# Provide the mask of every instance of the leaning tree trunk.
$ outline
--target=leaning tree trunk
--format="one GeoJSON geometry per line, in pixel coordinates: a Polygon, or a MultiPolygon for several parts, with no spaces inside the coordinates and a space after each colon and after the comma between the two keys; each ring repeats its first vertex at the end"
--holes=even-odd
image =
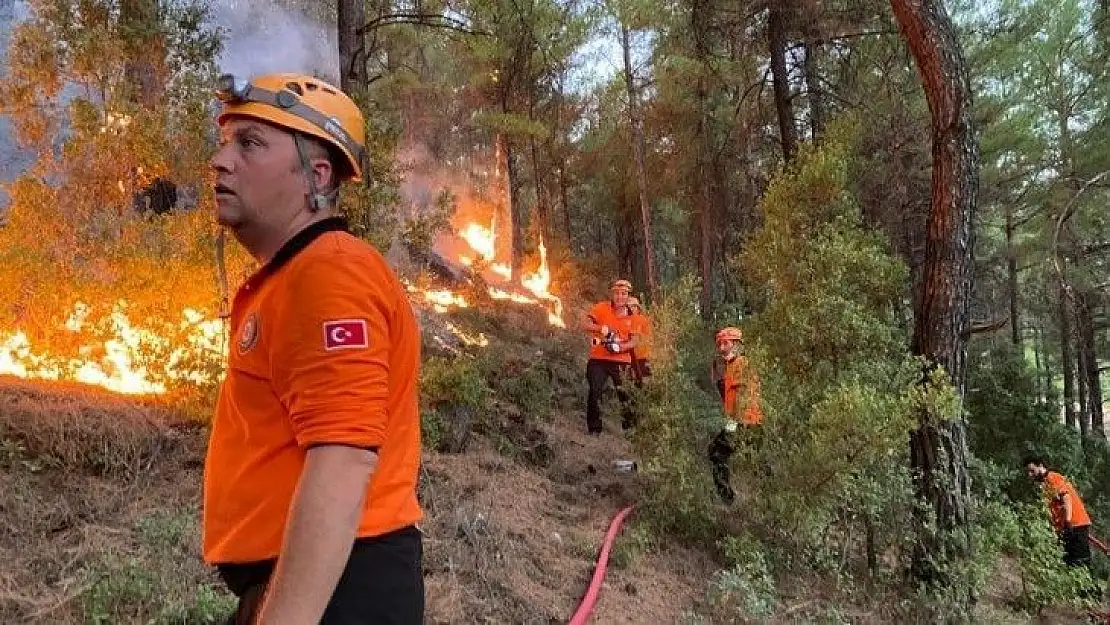
{"type": "Polygon", "coordinates": [[[645,269],[649,290],[654,295],[657,291],[657,284],[651,223],[646,178],[645,145],[642,122],[639,116],[638,101],[633,79],[631,61],[629,34],[628,28],[622,23],[621,28],[625,81],[628,100],[628,107],[632,136],[644,243],[645,269]]]}
{"type": "MultiPolygon", "coordinates": [[[[927,222],[925,257],[913,335],[913,351],[928,361],[922,385],[939,366],[962,400],[965,389],[967,340],[969,327],[974,241],[973,223],[978,185],[979,146],[973,119],[969,74],[955,29],[941,0],[892,0],[892,6],[901,32],[915,60],[932,117],[932,170],[931,203],[927,222]]],[[[960,401],[951,414],[938,414],[930,408],[920,409],[918,427],[910,435],[911,466],[914,471],[916,495],[928,512],[919,519],[912,571],[918,581],[953,588],[958,601],[973,601],[958,572],[972,557],[971,531],[972,514],[965,421],[960,401]]]]}

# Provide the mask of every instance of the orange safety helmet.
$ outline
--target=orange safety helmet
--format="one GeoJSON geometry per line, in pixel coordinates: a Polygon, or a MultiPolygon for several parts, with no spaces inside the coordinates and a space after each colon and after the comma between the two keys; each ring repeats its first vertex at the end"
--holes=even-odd
{"type": "Polygon", "coordinates": [[[614,281],[611,285],[610,290],[624,289],[631,292],[632,288],[632,284],[627,280],[619,279],[614,281]]]}
{"type": "Polygon", "coordinates": [[[743,335],[740,329],[733,327],[726,327],[717,332],[716,337],[716,343],[725,340],[743,342],[743,335]]]}
{"type": "Polygon", "coordinates": [[[362,160],[365,147],[365,123],[360,109],[352,99],[337,88],[313,76],[288,73],[265,74],[248,81],[227,73],[221,76],[217,96],[224,105],[216,121],[221,126],[229,116],[238,115],[258,119],[317,138],[336,148],[345,158],[349,171],[338,173],[338,179],[346,178],[358,182],[362,176],[362,160]]]}

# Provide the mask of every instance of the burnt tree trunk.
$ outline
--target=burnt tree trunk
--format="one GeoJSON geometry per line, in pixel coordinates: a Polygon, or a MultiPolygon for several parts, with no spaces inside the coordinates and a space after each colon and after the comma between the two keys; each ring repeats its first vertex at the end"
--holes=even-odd
{"type": "Polygon", "coordinates": [[[530,153],[532,165],[535,188],[537,217],[539,221],[539,231],[544,241],[550,241],[549,218],[546,178],[544,171],[540,168],[537,148],[535,138],[530,138],[530,153]]]}
{"type": "Polygon", "coordinates": [[[775,103],[780,131],[780,139],[785,160],[790,161],[795,154],[797,141],[792,108],[786,59],[786,42],[785,21],[782,11],[778,6],[772,5],[769,10],[768,21],[768,41],[775,103]]]}
{"type": "Polygon", "coordinates": [[[1017,253],[1014,246],[1014,234],[1015,228],[1012,215],[1008,210],[1006,215],[1005,234],[1007,262],[1008,292],[1011,333],[1011,340],[1014,345],[1021,345],[1021,335],[1018,302],[1018,282],[1017,253]]]}
{"type": "Polygon", "coordinates": [[[646,178],[645,151],[643,128],[639,113],[638,100],[633,78],[631,62],[629,32],[627,27],[622,22],[621,29],[625,81],[637,179],[644,246],[645,271],[650,294],[656,294],[657,288],[652,232],[646,178]]]}
{"type": "Polygon", "coordinates": [[[1091,436],[1105,438],[1103,423],[1102,397],[1094,328],[1093,306],[1091,304],[1092,296],[1086,292],[1079,292],[1076,299],[1077,341],[1078,350],[1082,355],[1085,370],[1083,378],[1086,388],[1085,404],[1086,404],[1085,419],[1089,419],[1091,436]]]}
{"type": "Polygon", "coordinates": [[[1077,401],[1077,416],[1079,423],[1079,427],[1082,437],[1088,437],[1091,433],[1091,422],[1090,415],[1088,411],[1087,402],[1088,397],[1086,385],[1087,382],[1085,354],[1080,343],[1076,335],[1076,375],[1075,375],[1077,391],[1076,395],[1077,401]]]}
{"type": "Polygon", "coordinates": [[[1061,354],[1061,364],[1063,372],[1063,400],[1065,412],[1065,421],[1068,426],[1074,429],[1077,425],[1077,421],[1075,409],[1075,397],[1074,393],[1075,383],[1073,372],[1075,361],[1071,352],[1071,328],[1069,304],[1069,300],[1066,294],[1065,288],[1062,284],[1058,291],[1058,320],[1061,354]]]}
{"type": "MultiPolygon", "coordinates": [[[[892,0],[891,4],[901,32],[915,60],[932,118],[932,169],[931,202],[927,223],[924,267],[913,335],[913,352],[924,357],[929,365],[921,379],[924,385],[935,367],[941,367],[962,399],[966,380],[966,357],[970,312],[974,241],[973,221],[978,187],[979,145],[973,118],[969,73],[955,29],[941,0],[892,0]]],[[[918,412],[919,425],[910,435],[910,454],[917,496],[929,513],[919,520],[912,569],[917,581],[953,587],[958,598],[972,603],[973,596],[956,571],[974,555],[971,539],[972,513],[965,420],[963,414],[935,414],[926,408],[918,412]]]]}

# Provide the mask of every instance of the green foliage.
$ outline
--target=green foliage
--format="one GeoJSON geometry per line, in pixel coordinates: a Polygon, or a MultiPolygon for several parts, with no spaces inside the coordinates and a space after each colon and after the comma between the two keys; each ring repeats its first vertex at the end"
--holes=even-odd
{"type": "Polygon", "coordinates": [[[820,148],[805,144],[791,166],[772,181],[760,203],[766,220],[735,261],[749,284],[761,285],[759,313],[744,322],[748,356],[762,378],[765,417],[763,443],[747,458],[733,462],[760,502],[749,517],[783,553],[801,555],[808,564],[848,573],[888,547],[901,547],[911,502],[905,433],[914,425],[913,408],[923,399],[913,393],[919,369],[908,355],[905,335],[899,326],[898,310],[905,296],[906,270],[876,234],[864,228],[848,184],[856,127],[850,120],[841,120],[830,127],[820,148]],[[862,542],[871,533],[870,547],[862,542]]]}
{"type": "Polygon", "coordinates": [[[1011,498],[1029,500],[1036,497],[1020,463],[1025,456],[1033,452],[1043,454],[1058,470],[1071,477],[1086,473],[1085,465],[1077,436],[1058,420],[1059,408],[1054,402],[1043,403],[1038,396],[1037,373],[1011,343],[1000,341],[975,342],[969,352],[969,360],[966,404],[969,415],[969,447],[977,457],[995,464],[1007,473],[1008,477],[1002,487],[1011,498]]]}
{"type": "Polygon", "coordinates": [[[102,625],[137,620],[158,625],[210,625],[224,622],[234,610],[236,598],[212,583],[200,581],[203,565],[191,557],[199,533],[196,510],[176,510],[156,513],[138,520],[135,527],[137,548],[129,553],[102,553],[84,567],[83,572],[89,584],[80,599],[85,621],[93,625],[102,625]]]}
{"type": "Polygon", "coordinates": [[[1063,562],[1064,551],[1049,521],[1044,505],[1039,502],[1008,505],[993,500],[980,506],[980,531],[984,538],[983,547],[985,553],[981,558],[988,559],[997,554],[1004,554],[1017,560],[1022,582],[1020,596],[1014,599],[1015,607],[1039,614],[1047,607],[1055,605],[1070,605],[1076,607],[1093,607],[1092,597],[1100,596],[1099,587],[1085,567],[1068,567],[1063,562]]]}
{"type": "Polygon", "coordinates": [[[446,402],[476,410],[482,410],[491,395],[478,362],[470,358],[449,359],[438,357],[430,357],[422,363],[421,380],[422,398],[431,405],[440,402],[446,402]]]}
{"type": "Polygon", "coordinates": [[[654,331],[653,374],[645,384],[640,405],[642,412],[633,440],[640,463],[640,472],[648,484],[641,503],[644,518],[658,534],[676,536],[696,541],[708,541],[715,522],[712,487],[705,466],[705,448],[708,432],[719,425],[719,412],[711,398],[697,387],[697,371],[704,370],[704,360],[700,363],[694,359],[705,339],[693,310],[697,283],[689,278],[667,292],[651,310],[654,331]]]}
{"type": "Polygon", "coordinates": [[[736,622],[740,619],[770,617],[774,612],[777,602],[775,581],[771,575],[766,554],[761,544],[749,536],[729,536],[722,546],[730,566],[716,573],[710,585],[709,602],[714,611],[714,617],[725,620],[719,622],[736,622]]]}

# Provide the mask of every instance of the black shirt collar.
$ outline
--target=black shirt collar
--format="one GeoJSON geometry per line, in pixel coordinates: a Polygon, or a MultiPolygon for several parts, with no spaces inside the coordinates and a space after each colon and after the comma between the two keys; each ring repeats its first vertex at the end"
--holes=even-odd
{"type": "Polygon", "coordinates": [[[349,232],[348,223],[345,217],[338,216],[324,219],[311,224],[300,231],[286,242],[274,255],[259,273],[260,276],[273,274],[286,264],[318,238],[326,233],[336,231],[349,232]]]}

